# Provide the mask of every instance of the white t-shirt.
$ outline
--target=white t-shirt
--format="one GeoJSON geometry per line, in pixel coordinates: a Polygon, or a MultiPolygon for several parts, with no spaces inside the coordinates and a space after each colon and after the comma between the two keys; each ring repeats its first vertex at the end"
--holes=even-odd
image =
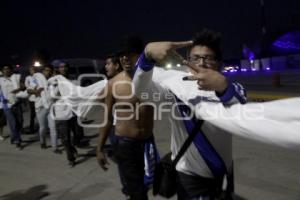
{"type": "MultiPolygon", "coordinates": [[[[34,76],[28,75],[25,80],[25,85],[27,89],[35,89],[37,85],[37,84],[34,78],[32,77],[34,76]]],[[[37,97],[33,94],[31,94],[28,99],[30,102],[35,102],[36,98],[37,97]]]]}
{"type": "MultiPolygon", "coordinates": [[[[18,100],[15,94],[12,93],[12,91],[19,88],[20,86],[20,74],[13,74],[9,77],[0,77],[0,85],[2,93],[2,94],[7,101],[7,105],[9,108],[15,104],[18,100]]],[[[3,108],[2,102],[1,101],[0,107],[3,108]]]]}
{"type": "Polygon", "coordinates": [[[42,90],[41,95],[36,97],[35,102],[35,106],[36,110],[37,110],[43,107],[44,108],[49,109],[51,105],[51,100],[48,87],[48,82],[44,75],[41,73],[35,73],[32,78],[33,78],[35,83],[36,83],[37,89],[42,88],[43,88],[43,92],[42,90]]]}
{"type": "MultiPolygon", "coordinates": [[[[142,69],[138,68],[135,73],[133,81],[135,95],[142,101],[158,103],[158,108],[160,108],[162,102],[169,103],[170,106],[175,105],[177,101],[176,98],[181,100],[188,99],[193,103],[193,101],[207,101],[219,103],[232,104],[239,101],[234,95],[240,95],[233,89],[235,85],[231,85],[231,92],[235,94],[223,94],[229,97],[224,99],[227,101],[223,101],[222,97],[217,97],[215,91],[207,91],[199,90],[196,81],[183,81],[182,78],[191,75],[187,73],[173,70],[166,70],[155,68],[149,71],[143,71],[142,69]],[[175,91],[182,96],[176,96],[174,91],[175,91]],[[156,96],[160,98],[155,98],[156,96]]],[[[176,170],[191,175],[199,175],[203,177],[214,177],[213,173],[199,150],[199,142],[194,140],[176,166],[176,170]]],[[[231,166],[232,162],[232,136],[221,129],[205,121],[202,126],[202,130],[209,143],[211,144],[222,159],[228,170],[231,166]]],[[[187,138],[189,134],[184,122],[182,119],[177,119],[173,116],[180,117],[181,113],[177,107],[171,110],[167,113],[171,128],[171,144],[172,160],[177,155],[184,142],[187,138]]],[[[243,94],[240,98],[244,100],[243,94]]]]}

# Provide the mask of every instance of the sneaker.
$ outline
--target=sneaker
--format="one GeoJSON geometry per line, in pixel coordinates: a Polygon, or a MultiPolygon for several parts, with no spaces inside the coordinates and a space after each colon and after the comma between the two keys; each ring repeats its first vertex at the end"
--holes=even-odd
{"type": "Polygon", "coordinates": [[[4,141],[6,139],[2,136],[0,136],[0,141],[4,141]]]}
{"type": "Polygon", "coordinates": [[[47,148],[45,143],[42,143],[41,145],[41,149],[46,149],[47,148]]]}
{"type": "Polygon", "coordinates": [[[75,160],[71,160],[73,161],[69,161],[69,165],[71,168],[75,167],[76,163],[75,160]]]}
{"type": "Polygon", "coordinates": [[[63,152],[61,150],[57,149],[56,148],[53,152],[56,154],[61,154],[63,152]]]}
{"type": "Polygon", "coordinates": [[[77,149],[74,147],[73,146],[72,151],[74,158],[77,158],[79,156],[78,153],[77,149]]]}
{"type": "Polygon", "coordinates": [[[16,145],[16,149],[21,150],[22,150],[22,147],[20,143],[17,143],[16,145]]]}

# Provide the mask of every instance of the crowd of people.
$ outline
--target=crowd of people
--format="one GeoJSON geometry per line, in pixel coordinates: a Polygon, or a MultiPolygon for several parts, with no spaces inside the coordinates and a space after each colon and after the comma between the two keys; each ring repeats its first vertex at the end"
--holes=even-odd
{"type": "Polygon", "coordinates": [[[30,114],[28,133],[35,134],[35,117],[37,120],[39,129],[38,132],[41,149],[47,149],[46,137],[48,132],[50,133],[51,145],[54,153],[59,154],[63,151],[59,149],[58,140],[58,136],[60,137],[65,150],[67,154],[68,161],[71,166],[75,166],[75,156],[77,153],[75,146],[87,145],[87,141],[84,137],[84,132],[82,127],[78,125],[76,114],[75,116],[67,105],[62,109],[63,100],[52,98],[60,94],[50,94],[57,92],[54,86],[49,84],[47,80],[56,75],[59,74],[68,79],[69,76],[68,71],[69,66],[66,62],[56,60],[55,65],[49,64],[39,67],[31,66],[29,69],[29,75],[24,78],[22,78],[20,74],[14,72],[14,70],[12,66],[8,64],[2,65],[2,77],[0,77],[1,111],[0,109],[1,127],[1,140],[4,140],[3,133],[3,127],[8,124],[10,132],[10,143],[16,145],[16,148],[20,150],[23,148],[21,135],[25,132],[23,126],[23,102],[27,100],[30,114]],[[55,120],[57,116],[64,120],[55,120]],[[71,137],[71,131],[73,131],[73,137],[71,137]],[[56,117],[51,117],[52,115],[56,117]]]}
{"type": "MultiPolygon", "coordinates": [[[[131,199],[148,200],[147,191],[153,180],[155,171],[153,167],[159,160],[159,155],[156,148],[153,130],[155,105],[163,102],[178,105],[175,111],[177,116],[182,116],[181,121],[169,112],[168,121],[171,126],[171,159],[174,159],[198,122],[195,117],[186,120],[184,115],[191,111],[187,105],[183,105],[181,97],[175,95],[170,87],[163,82],[166,78],[163,73],[171,73],[171,78],[176,78],[175,82],[170,81],[170,85],[176,87],[176,90],[183,89],[198,98],[193,99],[199,101],[204,99],[217,102],[226,105],[246,103],[246,96],[244,88],[240,84],[230,82],[219,72],[222,61],[222,54],[220,46],[220,35],[214,31],[204,30],[195,37],[193,41],[179,42],[163,42],[149,43],[145,48],[141,39],[137,38],[130,38],[125,40],[118,54],[123,70],[110,78],[107,84],[107,92],[105,103],[108,109],[107,118],[108,122],[100,131],[97,153],[98,162],[103,169],[107,171],[107,160],[104,147],[107,139],[113,129],[115,137],[114,142],[114,155],[117,161],[121,182],[123,186],[122,192],[131,199]],[[170,59],[175,60],[179,63],[189,66],[190,73],[155,69],[155,65],[161,65],[170,59]],[[184,47],[188,47],[188,58],[184,59],[175,50],[184,47]],[[185,81],[183,76],[196,75],[185,79],[198,80],[196,81],[185,81]],[[156,98],[157,94],[161,97],[156,98]]],[[[192,143],[180,159],[176,166],[177,195],[179,200],[194,199],[218,199],[221,191],[226,199],[230,199],[233,191],[232,150],[231,136],[212,126],[208,123],[204,123],[192,143]]]]}
{"type": "MultiPolygon", "coordinates": [[[[141,99],[141,84],[145,86],[142,90],[148,92],[150,97],[155,92],[163,94],[169,90],[159,85],[153,84],[152,79],[154,64],[160,64],[168,57],[183,63],[187,60],[192,64],[190,69],[192,74],[197,74],[197,68],[205,70],[203,80],[199,81],[195,92],[210,90],[207,96],[213,96],[223,104],[245,103],[245,95],[243,89],[240,85],[229,82],[222,74],[218,72],[222,57],[219,41],[219,34],[212,31],[206,30],[195,38],[194,42],[176,43],[149,43],[145,49],[143,41],[138,37],[129,37],[125,39],[117,52],[106,57],[106,63],[105,67],[108,81],[105,87],[106,93],[105,97],[99,100],[107,106],[108,112],[104,114],[108,121],[100,130],[99,139],[96,153],[98,162],[103,169],[107,170],[107,160],[105,151],[106,141],[109,136],[113,152],[113,155],[117,162],[121,182],[123,187],[122,192],[130,199],[148,199],[147,193],[153,182],[155,164],[159,162],[160,156],[157,150],[153,133],[154,119],[154,107],[143,103],[149,101],[156,103],[154,99],[141,99]],[[189,56],[186,60],[182,58],[175,52],[177,48],[189,46],[189,56]],[[128,104],[133,106],[133,112],[129,110],[128,104]],[[137,90],[133,91],[132,83],[137,90]],[[213,76],[213,80],[207,78],[213,76]]],[[[80,144],[84,137],[83,128],[78,125],[77,116],[68,105],[64,105],[64,98],[59,98],[60,94],[56,84],[51,84],[50,79],[58,74],[69,80],[68,63],[57,60],[51,64],[40,67],[29,67],[29,74],[23,82],[21,75],[15,73],[11,65],[2,65],[2,71],[3,75],[0,79],[1,97],[1,130],[8,123],[11,132],[10,137],[11,144],[15,144],[18,149],[22,149],[21,133],[23,129],[23,117],[21,99],[27,98],[30,112],[29,131],[34,133],[34,122],[36,117],[39,125],[39,137],[41,150],[47,148],[46,135],[49,130],[51,145],[54,153],[62,153],[58,146],[58,138],[61,138],[70,166],[75,166],[77,153],[76,146],[80,144]]],[[[198,197],[213,198],[226,175],[230,181],[232,163],[231,148],[231,136],[219,134],[208,139],[204,137],[195,139],[178,163],[176,167],[178,174],[178,199],[184,199],[198,197]],[[205,157],[206,154],[215,154],[216,163],[205,157]],[[218,143],[221,139],[223,144],[215,149],[211,144],[218,143]],[[206,143],[206,148],[202,149],[201,144],[206,143]],[[217,170],[215,165],[221,164],[217,170]]],[[[196,123],[184,120],[178,121],[169,116],[172,130],[171,149],[173,159],[188,136],[190,129],[186,123],[196,123]]],[[[181,100],[174,95],[169,99],[160,99],[159,101],[167,101],[175,103],[181,100]]],[[[207,134],[216,133],[216,129],[206,130],[207,134]]],[[[181,111],[177,110],[177,114],[182,115],[181,111]]]]}
{"type": "MultiPolygon", "coordinates": [[[[145,45],[140,37],[129,37],[125,38],[117,51],[107,57],[105,66],[107,78],[100,85],[96,83],[89,88],[94,89],[99,97],[93,100],[105,105],[107,112],[99,113],[99,117],[106,118],[106,123],[100,129],[96,153],[98,163],[102,169],[108,170],[107,151],[107,139],[109,138],[112,152],[117,164],[123,193],[130,200],[148,200],[148,190],[155,184],[156,171],[155,167],[164,159],[177,160],[175,166],[176,173],[174,178],[177,196],[179,200],[202,200],[231,199],[234,191],[233,174],[232,141],[230,131],[249,137],[255,136],[256,129],[252,126],[248,126],[241,123],[234,127],[230,125],[239,122],[230,123],[220,126],[214,119],[220,117],[202,119],[205,115],[209,116],[210,112],[205,112],[204,103],[209,107],[221,105],[221,108],[235,106],[239,108],[247,101],[245,89],[241,84],[230,81],[219,71],[222,65],[222,51],[220,45],[220,33],[205,29],[195,35],[192,41],[176,42],[153,42],[145,45]],[[157,117],[158,110],[164,112],[167,116],[163,119],[156,120],[156,123],[169,123],[171,130],[170,154],[164,156],[159,154],[154,135],[163,133],[153,133],[154,121],[157,117]],[[167,70],[158,67],[163,65],[170,60],[175,61],[186,67],[187,71],[167,70]],[[180,48],[187,48],[187,56],[185,59],[175,51],[180,48]],[[181,152],[183,145],[187,147],[185,151],[181,152]],[[163,106],[170,106],[166,110],[163,106]],[[186,146],[188,140],[192,141],[186,146]]],[[[23,124],[21,98],[27,98],[30,106],[30,131],[34,131],[34,120],[36,115],[39,126],[40,145],[43,150],[46,146],[46,132],[50,132],[51,143],[54,153],[62,153],[58,146],[58,138],[60,137],[66,153],[70,166],[75,166],[77,153],[76,146],[85,144],[83,128],[78,124],[78,118],[82,117],[67,102],[59,88],[59,83],[51,80],[59,75],[71,82],[68,72],[68,63],[61,61],[57,61],[51,64],[40,67],[33,67],[29,69],[30,74],[23,83],[20,75],[13,72],[13,68],[9,65],[2,65],[3,77],[0,78],[0,98],[1,102],[0,125],[0,132],[7,122],[11,131],[10,140],[18,149],[22,149],[21,129],[23,124]]],[[[281,143],[299,147],[299,140],[294,140],[276,133],[266,133],[262,130],[257,140],[262,140],[281,143]]],[[[80,104],[81,96],[77,102],[73,94],[72,99],[73,104],[80,104]]],[[[266,118],[265,122],[271,124],[273,128],[279,127],[266,118]]],[[[228,109],[227,115],[233,113],[228,109]]],[[[284,121],[278,117],[278,121],[284,121]]]]}

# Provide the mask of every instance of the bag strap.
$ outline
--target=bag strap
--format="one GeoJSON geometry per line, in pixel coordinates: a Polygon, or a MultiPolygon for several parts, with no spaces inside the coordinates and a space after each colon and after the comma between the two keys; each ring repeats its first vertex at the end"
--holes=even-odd
{"type": "Polygon", "coordinates": [[[175,168],[178,162],[184,154],[193,141],[195,137],[199,131],[202,126],[202,124],[205,122],[202,120],[198,120],[196,123],[196,124],[192,131],[189,135],[188,138],[187,138],[182,146],[179,151],[172,163],[172,164],[175,168]]]}

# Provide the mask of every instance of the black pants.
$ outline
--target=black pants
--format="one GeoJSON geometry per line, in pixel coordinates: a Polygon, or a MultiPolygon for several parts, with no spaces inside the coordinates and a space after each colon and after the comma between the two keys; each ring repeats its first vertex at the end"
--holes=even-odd
{"type": "Polygon", "coordinates": [[[190,200],[199,199],[199,197],[202,197],[206,199],[213,200],[232,200],[233,188],[233,173],[229,172],[229,176],[227,180],[228,181],[226,190],[222,192],[222,185],[223,179],[209,178],[202,177],[198,175],[188,175],[184,173],[178,172],[177,173],[177,194],[178,200],[190,200]]]}
{"type": "Polygon", "coordinates": [[[3,110],[5,114],[7,120],[11,131],[11,143],[20,143],[21,141],[21,131],[23,123],[23,114],[21,105],[18,101],[18,103],[14,104],[11,108],[3,110]]]}
{"type": "Polygon", "coordinates": [[[30,117],[30,122],[29,129],[31,133],[34,133],[34,127],[36,114],[35,109],[35,103],[30,101],[29,101],[30,117]]]}
{"type": "Polygon", "coordinates": [[[177,173],[177,192],[178,200],[182,200],[199,199],[196,197],[205,197],[212,200],[216,199],[221,188],[221,182],[218,180],[211,178],[205,178],[200,176],[192,175],[188,175],[184,173],[178,172],[177,173]]]}
{"type": "Polygon", "coordinates": [[[7,123],[4,111],[2,110],[4,109],[0,109],[0,127],[3,127],[7,125],[7,123]]]}
{"type": "Polygon", "coordinates": [[[148,200],[147,193],[147,189],[144,183],[144,147],[145,141],[131,139],[131,138],[120,137],[116,136],[115,145],[114,150],[115,148],[115,154],[114,154],[118,164],[120,176],[123,180],[124,187],[123,189],[124,193],[130,197],[130,200],[148,200]]]}
{"type": "Polygon", "coordinates": [[[77,122],[78,118],[79,117],[75,116],[72,119],[72,124],[71,129],[74,135],[73,138],[73,144],[75,145],[79,145],[82,140],[84,137],[84,131],[83,127],[79,126],[78,121],[77,122]]]}
{"type": "Polygon", "coordinates": [[[57,134],[61,136],[62,142],[65,148],[67,156],[67,159],[70,161],[75,161],[75,153],[77,153],[77,151],[75,147],[73,142],[76,135],[80,135],[82,130],[82,127],[79,126],[77,122],[77,117],[75,116],[68,120],[59,120],[55,121],[56,125],[57,134]],[[73,140],[72,137],[71,132],[73,132],[73,140]]]}
{"type": "Polygon", "coordinates": [[[17,124],[17,130],[20,131],[22,130],[23,126],[23,121],[24,121],[23,117],[23,113],[22,104],[20,103],[16,103],[15,105],[11,107],[12,112],[16,120],[17,124]]]}

